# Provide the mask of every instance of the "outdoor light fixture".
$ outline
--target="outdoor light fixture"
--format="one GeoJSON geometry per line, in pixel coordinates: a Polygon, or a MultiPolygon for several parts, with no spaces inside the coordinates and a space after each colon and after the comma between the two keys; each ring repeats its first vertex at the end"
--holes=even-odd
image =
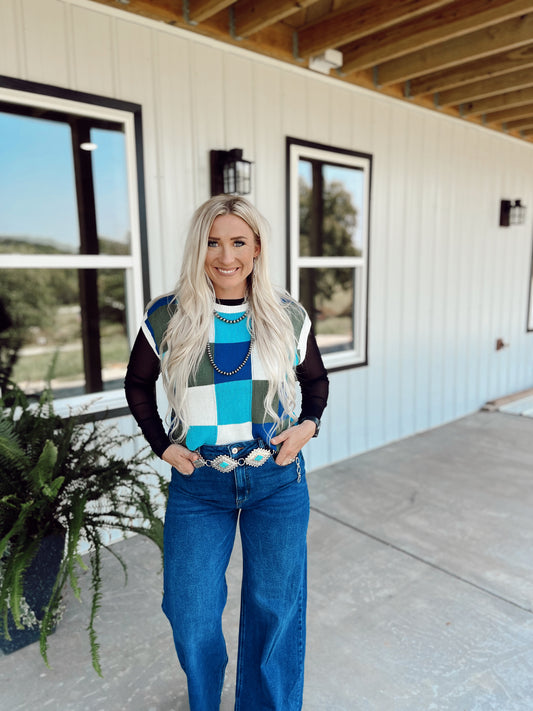
{"type": "Polygon", "coordinates": [[[332,68],[341,68],[343,61],[343,53],[334,49],[326,49],[323,53],[309,59],[309,69],[325,74],[328,74],[332,68]]]}
{"type": "Polygon", "coordinates": [[[526,206],[522,205],[521,199],[516,199],[514,202],[510,200],[501,200],[500,209],[500,226],[507,227],[511,225],[517,225],[524,224],[526,215],[526,206]]]}
{"type": "Polygon", "coordinates": [[[228,151],[218,150],[210,150],[211,174],[211,195],[223,194],[230,194],[245,195],[251,193],[251,162],[243,159],[243,150],[234,148],[228,151]]]}

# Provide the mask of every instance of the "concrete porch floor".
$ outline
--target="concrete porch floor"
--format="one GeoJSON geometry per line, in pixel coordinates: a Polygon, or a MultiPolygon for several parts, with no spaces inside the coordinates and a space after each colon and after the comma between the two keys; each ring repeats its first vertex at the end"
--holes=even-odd
{"type": "MultiPolygon", "coordinates": [[[[309,569],[308,643],[304,711],[533,711],[533,419],[496,412],[480,412],[447,425],[308,474],[312,509],[309,537],[309,569]]],[[[50,670],[43,665],[36,644],[0,659],[0,707],[7,710],[46,709],[61,711],[186,711],[185,677],[178,668],[167,623],[160,610],[161,584],[160,559],[154,546],[138,537],[116,544],[129,565],[129,582],[125,587],[120,567],[110,555],[106,560],[105,589],[98,625],[104,679],[98,678],[91,668],[85,627],[88,619],[88,594],[82,604],[69,599],[64,619],[50,641],[50,670]]],[[[228,573],[229,599],[224,621],[230,658],[221,709],[232,710],[238,616],[240,564],[237,545],[228,573]]]]}

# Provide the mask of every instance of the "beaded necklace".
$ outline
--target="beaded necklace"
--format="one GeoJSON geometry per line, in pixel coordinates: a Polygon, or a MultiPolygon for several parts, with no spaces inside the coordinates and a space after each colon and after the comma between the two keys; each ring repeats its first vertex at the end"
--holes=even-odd
{"type": "Polygon", "coordinates": [[[233,324],[238,323],[245,319],[248,315],[248,310],[239,317],[235,319],[231,320],[224,317],[215,310],[214,313],[213,311],[215,317],[221,321],[227,324],[233,324]]]}
{"type": "MultiPolygon", "coordinates": [[[[216,365],[210,346],[209,342],[207,343],[206,350],[209,361],[214,370],[220,374],[226,376],[232,376],[241,370],[246,364],[251,354],[254,341],[253,333],[251,336],[249,349],[242,363],[235,369],[231,371],[224,371],[216,365]]],[[[216,318],[227,324],[235,324],[244,320],[248,315],[248,311],[247,311],[239,317],[235,319],[228,319],[224,317],[215,310],[213,313],[216,318]]]]}

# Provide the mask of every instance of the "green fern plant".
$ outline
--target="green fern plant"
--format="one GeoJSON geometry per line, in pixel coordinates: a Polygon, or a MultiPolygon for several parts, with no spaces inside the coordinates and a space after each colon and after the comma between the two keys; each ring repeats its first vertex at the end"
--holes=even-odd
{"type": "Polygon", "coordinates": [[[9,639],[8,619],[20,630],[25,626],[24,576],[43,539],[50,535],[65,533],[64,553],[51,595],[43,610],[34,612],[40,620],[40,652],[48,666],[48,637],[53,629],[65,586],[70,585],[76,597],[80,598],[79,571],[87,567],[90,571],[92,596],[88,630],[93,667],[98,674],[102,674],[95,622],[102,595],[102,549],[107,549],[116,557],[126,575],[126,563],[107,542],[109,529],[145,535],[163,551],[163,522],[160,512],[164,507],[168,493],[167,481],[149,465],[150,452],[135,450],[134,437],[121,434],[104,420],[92,421],[82,412],[63,418],[55,413],[50,389],[45,391],[38,402],[31,402],[18,387],[11,385],[0,400],[0,634],[9,639]],[[78,553],[81,540],[90,544],[88,566],[78,553]],[[121,456],[120,450],[128,445],[133,454],[126,459],[121,456]]]}

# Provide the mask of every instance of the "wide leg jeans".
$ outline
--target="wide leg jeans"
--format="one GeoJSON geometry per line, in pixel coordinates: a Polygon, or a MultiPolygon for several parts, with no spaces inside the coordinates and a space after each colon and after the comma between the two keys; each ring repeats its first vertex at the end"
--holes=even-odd
{"type": "Polygon", "coordinates": [[[264,446],[260,440],[230,445],[201,447],[200,454],[208,461],[224,453],[241,462],[232,472],[221,472],[209,466],[200,467],[190,477],[173,470],[165,522],[164,587],[163,609],[171,624],[178,658],[186,674],[191,711],[218,711],[227,661],[226,646],[222,630],[222,614],[227,600],[226,573],[238,523],[242,542],[243,568],[235,711],[300,711],[302,704],[305,644],[306,577],[306,536],[309,517],[309,500],[302,454],[294,464],[279,467],[271,457],[261,468],[241,463],[254,447],[264,446]]]}

